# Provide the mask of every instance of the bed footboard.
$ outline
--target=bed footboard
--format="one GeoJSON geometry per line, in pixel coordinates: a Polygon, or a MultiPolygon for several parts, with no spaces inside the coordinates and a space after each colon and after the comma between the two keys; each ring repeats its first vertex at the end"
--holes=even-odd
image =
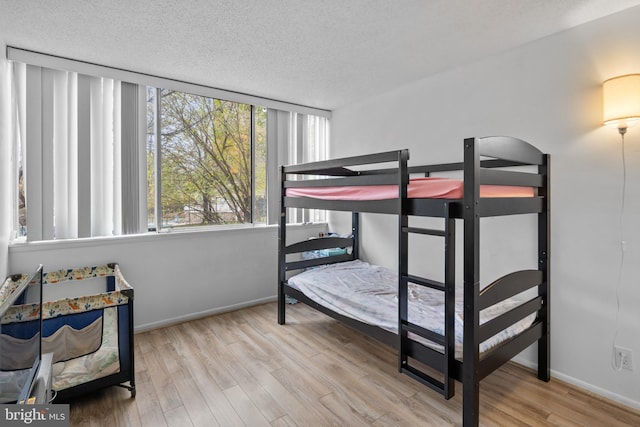
{"type": "Polygon", "coordinates": [[[539,359],[539,378],[548,380],[549,358],[549,311],[548,307],[549,285],[549,156],[522,140],[509,137],[490,137],[486,138],[468,138],[464,140],[464,191],[463,210],[464,232],[464,309],[463,424],[470,426],[479,424],[479,388],[480,380],[527,346],[538,341],[539,359]],[[485,291],[480,292],[480,218],[488,216],[522,214],[537,214],[538,256],[538,270],[534,272],[516,272],[497,281],[485,291]],[[531,327],[481,358],[479,348],[482,336],[487,335],[527,311],[537,312],[537,320],[531,327]],[[500,300],[504,295],[517,293],[518,288],[527,289],[534,286],[538,288],[537,297],[504,317],[481,327],[479,317],[482,307],[491,305],[492,300],[500,300]],[[537,192],[535,197],[519,201],[509,200],[507,204],[480,198],[480,185],[502,185],[507,184],[519,186],[533,186],[537,192]],[[481,157],[490,157],[495,162],[512,161],[536,170],[532,173],[517,172],[509,170],[494,170],[482,166],[481,157]]]}
{"type": "Polygon", "coordinates": [[[531,326],[521,333],[488,352],[481,357],[479,375],[481,379],[485,377],[527,347],[543,337],[542,309],[544,304],[544,297],[540,293],[538,288],[544,284],[544,274],[538,270],[523,270],[506,275],[487,286],[480,292],[477,309],[481,311],[514,296],[533,288],[537,291],[534,297],[512,309],[480,325],[478,332],[478,340],[482,342],[522,320],[535,314],[535,319],[531,326]]]}

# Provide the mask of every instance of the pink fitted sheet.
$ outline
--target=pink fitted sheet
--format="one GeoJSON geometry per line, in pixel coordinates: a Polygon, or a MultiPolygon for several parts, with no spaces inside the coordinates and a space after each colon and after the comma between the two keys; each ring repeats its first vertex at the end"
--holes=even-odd
{"type": "MultiPolygon", "coordinates": [[[[307,197],[328,200],[382,200],[398,198],[398,188],[394,185],[376,185],[374,186],[351,186],[331,187],[289,188],[285,191],[288,197],[307,197]]],[[[409,198],[425,198],[458,199],[463,198],[463,181],[458,179],[435,177],[412,178],[407,189],[409,198]]],[[[480,189],[480,196],[488,198],[519,197],[534,197],[534,191],[533,187],[482,185],[480,189]]]]}

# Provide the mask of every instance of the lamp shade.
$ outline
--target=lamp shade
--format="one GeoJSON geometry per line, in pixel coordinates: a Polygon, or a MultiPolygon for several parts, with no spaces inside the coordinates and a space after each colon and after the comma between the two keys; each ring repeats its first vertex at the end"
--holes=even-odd
{"type": "Polygon", "coordinates": [[[616,125],[619,127],[626,127],[635,121],[640,120],[640,74],[631,74],[612,78],[603,82],[603,119],[605,124],[610,125],[616,125]]]}

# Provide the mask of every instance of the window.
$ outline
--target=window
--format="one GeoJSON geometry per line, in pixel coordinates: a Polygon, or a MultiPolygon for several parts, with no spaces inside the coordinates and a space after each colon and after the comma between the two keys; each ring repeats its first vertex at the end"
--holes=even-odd
{"type": "MultiPolygon", "coordinates": [[[[324,159],[328,138],[328,112],[278,101],[121,70],[8,47],[8,57],[13,63],[11,94],[13,109],[10,128],[14,147],[14,235],[31,241],[131,234],[177,227],[197,227],[202,225],[276,223],[279,216],[279,165],[324,159]]],[[[322,221],[323,212],[305,212],[295,216],[294,221],[322,221]]]]}
{"type": "Polygon", "coordinates": [[[147,150],[149,227],[158,229],[200,225],[262,223],[266,221],[266,108],[171,90],[147,87],[147,150]]]}

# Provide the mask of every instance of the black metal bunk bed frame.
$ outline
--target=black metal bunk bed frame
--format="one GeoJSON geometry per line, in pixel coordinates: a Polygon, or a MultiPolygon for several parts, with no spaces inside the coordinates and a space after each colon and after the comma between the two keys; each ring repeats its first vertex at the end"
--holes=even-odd
{"type": "Polygon", "coordinates": [[[549,238],[549,156],[524,141],[509,137],[465,138],[463,162],[412,167],[408,167],[409,151],[403,150],[281,167],[281,214],[279,226],[278,303],[278,324],[285,324],[285,294],[290,296],[398,350],[398,364],[399,370],[442,394],[447,400],[454,395],[454,378],[463,383],[463,426],[479,425],[479,385],[481,380],[533,343],[538,342],[538,378],[546,382],[550,379],[549,238]],[[319,265],[357,259],[359,255],[359,212],[385,213],[398,215],[399,252],[398,257],[399,287],[398,334],[343,316],[315,302],[287,283],[286,272],[319,265]],[[518,214],[537,214],[538,268],[534,270],[520,270],[503,276],[480,290],[479,276],[480,218],[518,214]],[[331,237],[286,244],[287,208],[311,208],[352,212],[352,238],[331,237]],[[408,236],[413,233],[444,237],[444,283],[411,275],[408,271],[408,236]],[[441,335],[408,322],[408,282],[443,291],[445,296],[445,334],[441,335]],[[325,200],[302,197],[288,197],[285,190],[296,187],[322,187],[352,185],[386,185],[398,185],[398,199],[366,201],[325,200]],[[460,199],[415,199],[406,197],[410,174],[461,171],[464,179],[464,197],[460,199]],[[464,230],[463,266],[464,298],[463,363],[455,358],[454,327],[455,303],[455,219],[462,219],[464,230]],[[537,289],[535,297],[511,310],[480,325],[480,311],[529,289],[537,289]],[[480,343],[534,312],[537,318],[526,330],[480,355],[480,343]],[[535,187],[535,197],[480,198],[480,185],[502,185],[535,187]],[[352,253],[307,260],[286,261],[288,254],[336,247],[353,247],[352,253]],[[408,216],[423,216],[444,218],[444,230],[409,227],[408,216]],[[441,345],[444,352],[436,351],[410,338],[409,332],[441,345]],[[378,164],[396,162],[397,167],[386,169],[355,170],[347,167],[378,164]],[[412,359],[429,366],[442,374],[441,378],[435,378],[409,363],[412,359]],[[513,166],[532,166],[537,170],[533,173],[501,169],[513,166]],[[310,180],[288,179],[289,175],[312,176],[310,180]]]}

